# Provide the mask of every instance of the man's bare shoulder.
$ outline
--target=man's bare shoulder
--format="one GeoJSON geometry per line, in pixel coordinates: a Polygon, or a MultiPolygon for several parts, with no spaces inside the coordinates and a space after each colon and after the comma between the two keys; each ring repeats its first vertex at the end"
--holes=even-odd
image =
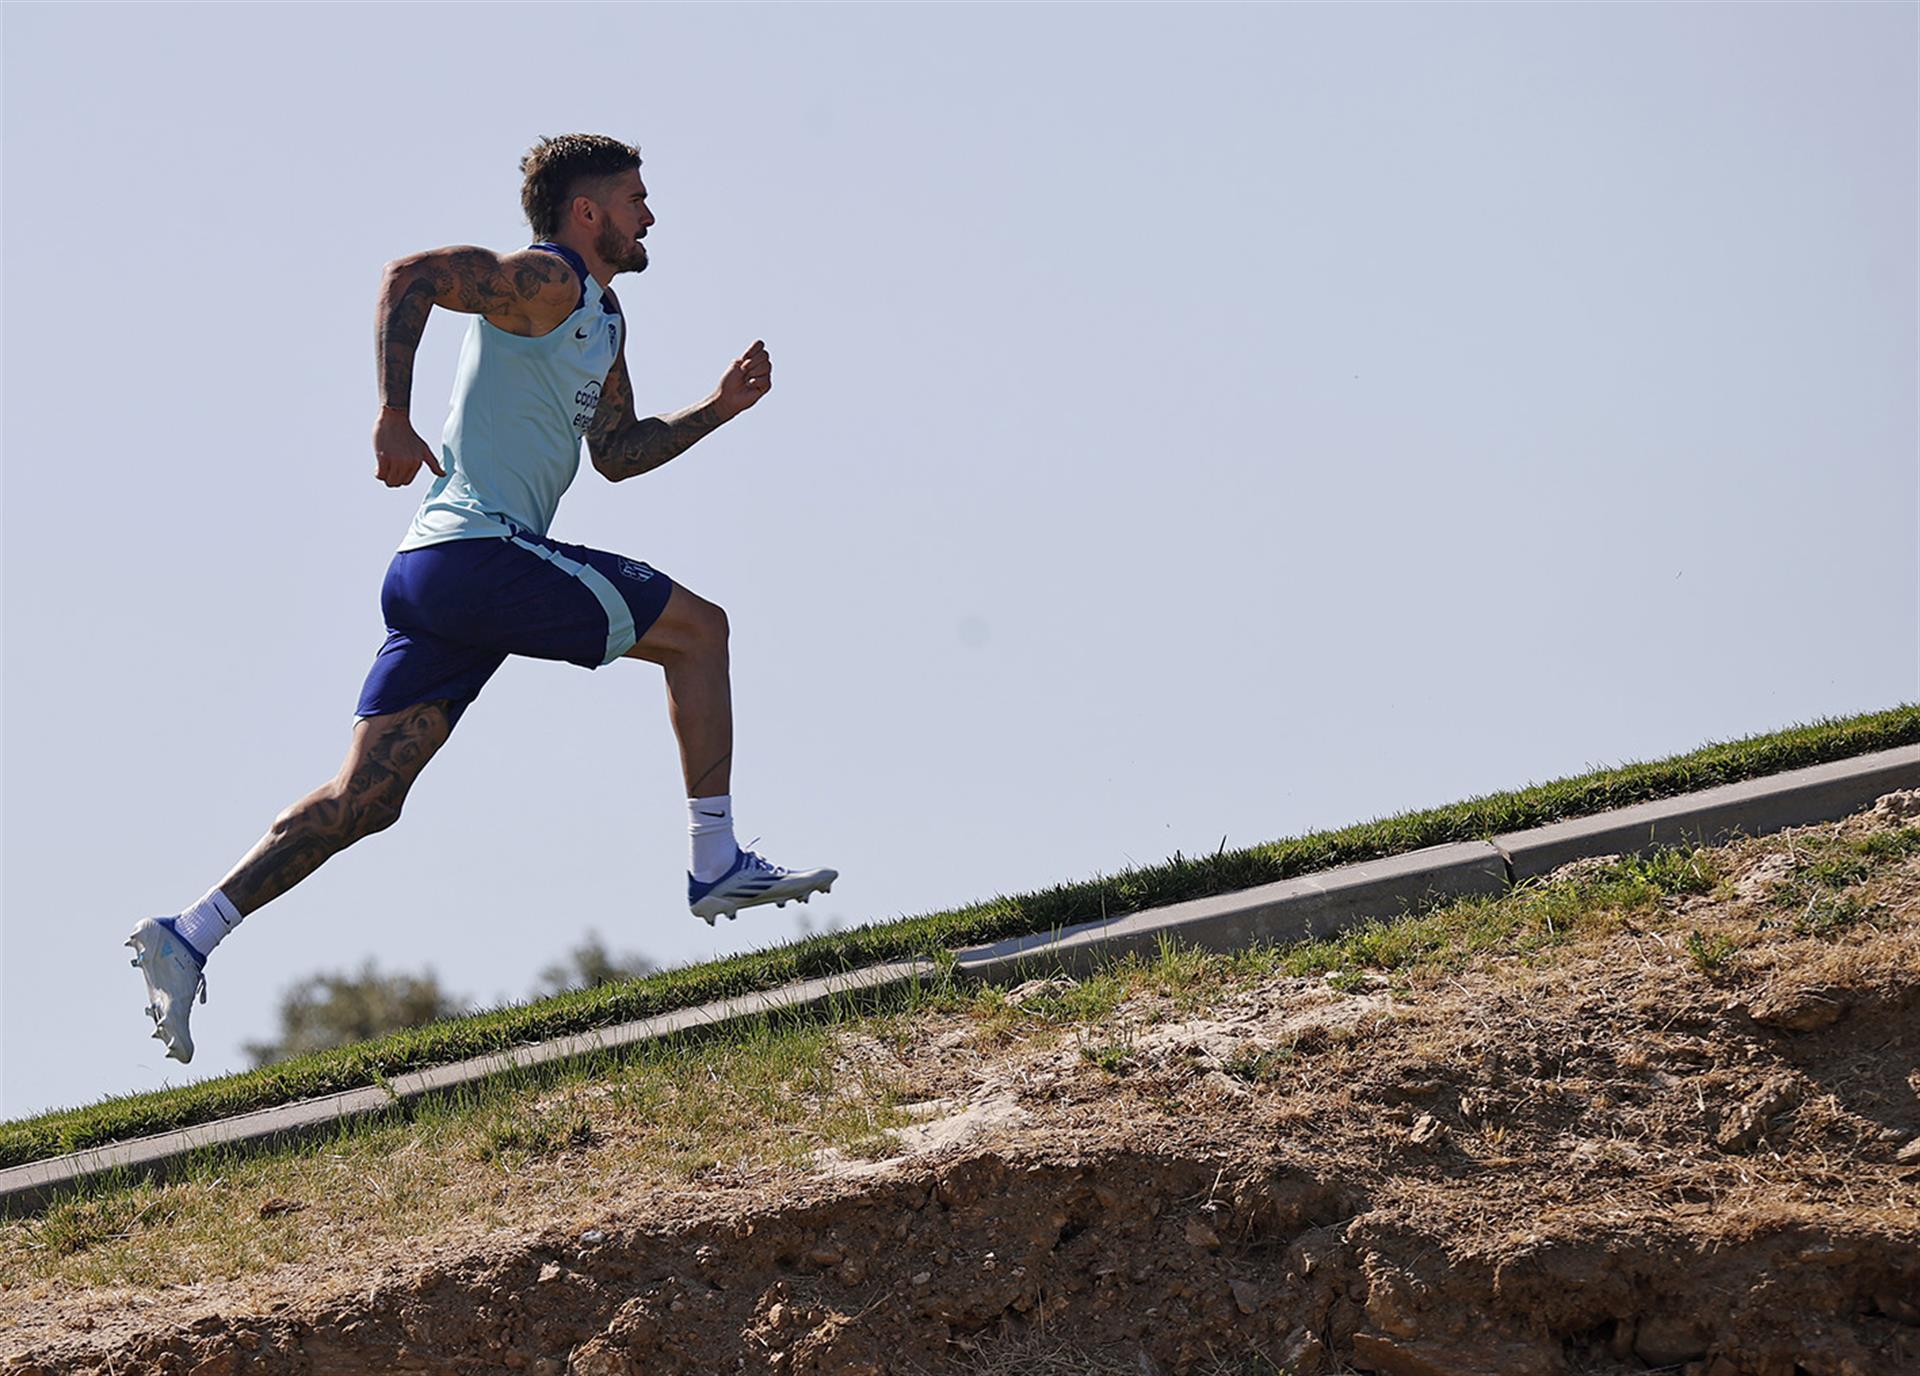
{"type": "Polygon", "coordinates": [[[542,334],[554,327],[576,308],[582,282],[569,263],[558,254],[529,248],[501,255],[487,248],[462,245],[433,250],[396,260],[390,267],[413,275],[437,307],[482,316],[500,328],[523,334],[542,334]]]}

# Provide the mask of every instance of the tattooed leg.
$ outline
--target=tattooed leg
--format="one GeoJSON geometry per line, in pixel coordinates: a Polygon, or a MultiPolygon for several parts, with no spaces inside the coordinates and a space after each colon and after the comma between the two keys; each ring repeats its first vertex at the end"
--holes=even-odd
{"type": "Polygon", "coordinates": [[[662,613],[627,656],[661,664],[666,674],[670,718],[680,747],[688,798],[729,795],[733,728],[731,707],[727,617],[722,609],[676,584],[662,613]]]}
{"type": "Polygon", "coordinates": [[[445,702],[431,702],[386,715],[364,718],[356,724],[347,757],[337,776],[277,816],[270,830],[218,886],[244,917],[296,885],[337,852],[397,821],[406,793],[421,770],[448,737],[450,728],[445,702]]]}

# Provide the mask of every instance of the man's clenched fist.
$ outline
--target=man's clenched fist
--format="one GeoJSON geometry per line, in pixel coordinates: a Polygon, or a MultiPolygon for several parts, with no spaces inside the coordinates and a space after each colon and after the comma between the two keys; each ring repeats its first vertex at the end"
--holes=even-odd
{"type": "Polygon", "coordinates": [[[717,399],[724,414],[730,417],[752,407],[771,388],[771,362],[764,341],[756,340],[745,353],[733,362],[720,383],[717,399]]]}

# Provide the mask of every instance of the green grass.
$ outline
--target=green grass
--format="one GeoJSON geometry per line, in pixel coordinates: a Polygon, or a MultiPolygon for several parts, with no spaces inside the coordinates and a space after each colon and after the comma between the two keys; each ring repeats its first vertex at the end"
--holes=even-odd
{"type": "Polygon", "coordinates": [[[1269,883],[1305,873],[1454,841],[1472,840],[1754,777],[1920,742],[1920,705],[1904,705],[1887,711],[1814,723],[1705,748],[1666,760],[1634,764],[1204,857],[1175,856],[1167,862],[1012,896],[999,896],[957,909],[857,928],[599,988],[445,1021],[370,1042],[157,1092],[110,1097],[94,1104],[0,1124],[0,1167],[320,1095],[367,1086],[399,1074],[845,970],[1079,923],[1269,883]]]}
{"type": "Polygon", "coordinates": [[[1711,978],[1717,978],[1731,971],[1739,957],[1738,941],[1723,933],[1710,936],[1697,930],[1689,932],[1685,942],[1685,948],[1699,970],[1711,978]]]}
{"type": "Polygon", "coordinates": [[[1772,903],[1789,914],[1797,934],[1832,939],[1872,915],[1876,906],[1870,899],[1847,891],[1866,882],[1877,864],[1898,861],[1920,851],[1920,827],[1909,826],[1854,839],[1827,837],[1809,839],[1796,848],[1794,869],[1772,895],[1772,903]]]}
{"type": "MultiPolygon", "coordinates": [[[[563,1214],[599,1172],[618,1181],[626,1170],[686,1184],[717,1168],[800,1163],[824,1147],[854,1158],[890,1156],[925,1087],[883,1060],[847,1053],[863,1039],[905,1055],[929,1035],[928,1015],[966,1019],[976,1051],[1067,1036],[1083,1062],[1114,1078],[1150,1074],[1154,1062],[1139,1053],[1144,1031],[1169,1017],[1214,1011],[1278,977],[1323,978],[1330,987],[1379,992],[1381,974],[1392,979],[1395,1000],[1497,963],[1552,964],[1574,946],[1623,932],[1671,931],[1694,966],[1713,979],[1736,973],[1744,939],[1671,900],[1701,895],[1728,902],[1751,846],[1735,853],[1691,848],[1574,867],[1495,896],[1463,899],[1391,922],[1368,923],[1333,939],[1212,953],[1163,941],[1155,955],[1119,957],[1079,981],[1061,979],[1013,998],[1008,989],[939,978],[813,1014],[777,1013],[569,1063],[526,1068],[336,1128],[323,1138],[270,1151],[217,1148],[194,1154],[167,1186],[120,1175],[85,1181],[35,1218],[0,1223],[0,1290],[29,1277],[83,1283],[143,1284],[181,1269],[172,1247],[194,1249],[194,1273],[226,1275],[322,1252],[364,1229],[389,1237],[425,1235],[451,1220],[483,1220],[498,1189],[552,1190],[542,1211],[563,1214]]],[[[1310,1024],[1272,1044],[1247,1047],[1220,1069],[1250,1086],[1284,1082],[1308,1058],[1361,1034],[1356,1029],[1310,1024]]],[[[1920,828],[1849,839],[1801,835],[1774,845],[1812,872],[1843,853],[1869,857],[1868,884],[1920,851],[1920,828]]]]}
{"type": "MultiPolygon", "coordinates": [[[[840,1031],[887,1023],[891,1012],[866,1019],[847,1005],[828,1013],[837,1023],[805,1023],[788,1016],[759,1017],[704,1038],[680,1037],[581,1063],[536,1067],[417,1102],[401,1111],[341,1124],[320,1138],[270,1150],[211,1148],[191,1155],[164,1184],[112,1175],[81,1183],[35,1217],[0,1222],[0,1292],[35,1279],[85,1285],[168,1283],[184,1272],[212,1280],[352,1249],[360,1240],[417,1238],[478,1221],[495,1226],[507,1194],[540,1189],[561,1216],[571,1200],[591,1195],[599,1168],[682,1185],[719,1168],[792,1164],[824,1148],[879,1155],[896,1149],[888,1132],[905,1124],[893,1082],[841,1057],[840,1031]]],[[[946,987],[927,986],[912,1007],[954,999],[946,987]]]]}

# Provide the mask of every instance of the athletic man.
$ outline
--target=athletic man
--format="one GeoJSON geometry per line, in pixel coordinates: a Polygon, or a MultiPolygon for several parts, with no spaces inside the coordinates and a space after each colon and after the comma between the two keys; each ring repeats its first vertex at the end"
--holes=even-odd
{"type": "Polygon", "coordinates": [[[410,484],[423,464],[435,474],[381,588],[388,634],[362,690],[349,750],[337,776],[284,811],[257,845],[202,900],[179,915],[143,920],[128,939],[147,984],[150,1014],[169,1057],[191,1061],[191,1000],[205,1001],[205,958],[244,917],[294,886],[335,853],[396,821],[408,788],[509,653],[570,661],[593,669],[628,657],[662,665],[691,817],[690,907],[711,925],[718,914],[829,890],[836,870],[785,871],[735,844],[730,795],[732,730],[726,614],[641,561],[552,540],[547,534],[559,500],[577,473],[582,436],[599,473],[616,482],[657,468],[759,401],[771,387],[771,359],[760,340],[730,364],[718,387],[703,403],[669,416],[636,419],[624,352],[626,319],[608,283],[617,273],[644,271],[650,213],[637,149],[602,135],[544,138],[522,159],[523,204],[537,243],[515,254],[454,246],[389,263],[377,315],[377,362],[383,404],[372,435],[379,479],[392,488],[410,484]],[[414,357],[432,306],[471,314],[438,459],[408,417],[414,357]]]}

